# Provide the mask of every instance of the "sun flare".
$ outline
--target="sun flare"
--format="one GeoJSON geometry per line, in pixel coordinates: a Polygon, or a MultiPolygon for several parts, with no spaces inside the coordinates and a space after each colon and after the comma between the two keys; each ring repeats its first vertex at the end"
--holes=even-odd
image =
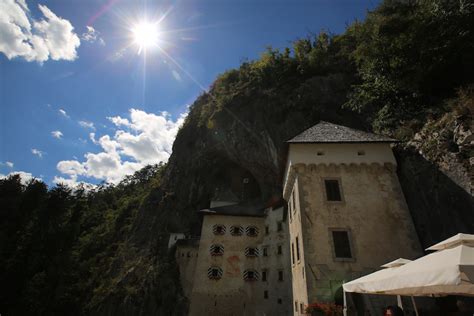
{"type": "Polygon", "coordinates": [[[145,21],[139,23],[132,28],[133,37],[135,44],[139,46],[139,51],[156,46],[158,45],[159,39],[159,33],[158,23],[152,23],[145,21]]]}

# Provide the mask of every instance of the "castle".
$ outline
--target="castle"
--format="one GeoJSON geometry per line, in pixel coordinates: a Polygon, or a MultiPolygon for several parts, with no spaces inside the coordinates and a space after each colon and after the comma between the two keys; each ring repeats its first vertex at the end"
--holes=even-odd
{"type": "MultiPolygon", "coordinates": [[[[413,259],[423,254],[396,173],[396,162],[390,146],[396,140],[326,122],[321,122],[288,141],[288,154],[283,183],[283,197],[286,204],[267,207],[255,201],[241,201],[231,189],[217,192],[208,209],[199,210],[203,217],[201,236],[196,239],[185,238],[184,234],[171,234],[169,247],[176,245],[176,258],[180,271],[180,280],[185,295],[190,301],[190,315],[304,315],[307,305],[316,302],[334,302],[342,305],[342,283],[377,270],[383,264],[398,258],[413,259]]],[[[241,178],[241,183],[250,182],[249,178],[241,178]]]]}

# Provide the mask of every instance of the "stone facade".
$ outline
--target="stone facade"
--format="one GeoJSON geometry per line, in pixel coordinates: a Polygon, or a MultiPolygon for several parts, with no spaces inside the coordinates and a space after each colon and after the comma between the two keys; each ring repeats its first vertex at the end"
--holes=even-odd
{"type": "Polygon", "coordinates": [[[293,253],[292,264],[293,308],[294,315],[301,315],[308,303],[321,302],[333,302],[342,303],[342,283],[378,269],[381,265],[398,258],[414,259],[422,254],[418,239],[396,174],[396,162],[388,143],[334,143],[330,144],[290,144],[284,188],[284,198],[288,201],[290,240],[290,248],[293,253]]]}

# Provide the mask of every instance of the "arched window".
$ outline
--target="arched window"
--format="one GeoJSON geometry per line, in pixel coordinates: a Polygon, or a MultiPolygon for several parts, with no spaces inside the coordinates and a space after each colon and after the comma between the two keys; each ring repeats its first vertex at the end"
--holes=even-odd
{"type": "Polygon", "coordinates": [[[210,267],[208,270],[208,278],[213,280],[217,280],[221,279],[223,272],[221,268],[219,267],[210,267]]]}
{"type": "Polygon", "coordinates": [[[245,253],[246,257],[258,257],[259,253],[259,252],[258,248],[250,247],[246,247],[245,249],[245,253]]]}
{"type": "Polygon", "coordinates": [[[210,252],[212,256],[222,256],[224,253],[224,246],[219,244],[212,244],[210,248],[210,252]]]}
{"type": "Polygon", "coordinates": [[[213,226],[213,233],[216,235],[224,235],[226,231],[226,227],[223,225],[217,224],[213,226]]]}
{"type": "Polygon", "coordinates": [[[246,232],[247,236],[254,237],[256,237],[258,234],[258,228],[254,226],[249,226],[247,227],[246,228],[246,232]]]}
{"type": "Polygon", "coordinates": [[[257,271],[252,269],[248,269],[250,270],[245,270],[243,276],[244,280],[247,281],[251,282],[252,281],[258,281],[259,277],[259,275],[257,271]]]}
{"type": "Polygon", "coordinates": [[[231,235],[234,236],[239,236],[243,235],[244,230],[242,226],[232,226],[230,229],[231,235]]]}

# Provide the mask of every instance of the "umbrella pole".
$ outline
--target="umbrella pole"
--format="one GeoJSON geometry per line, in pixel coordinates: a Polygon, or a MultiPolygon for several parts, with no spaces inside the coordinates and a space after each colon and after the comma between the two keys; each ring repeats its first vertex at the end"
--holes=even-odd
{"type": "Polygon", "coordinates": [[[346,293],[344,289],[343,290],[343,315],[346,316],[347,316],[347,304],[346,293]]]}
{"type": "Polygon", "coordinates": [[[403,306],[401,296],[399,295],[397,295],[397,304],[403,311],[403,306]]]}
{"type": "Polygon", "coordinates": [[[411,298],[412,302],[415,312],[416,316],[420,316],[419,315],[415,301],[414,297],[412,295],[411,298]]]}

